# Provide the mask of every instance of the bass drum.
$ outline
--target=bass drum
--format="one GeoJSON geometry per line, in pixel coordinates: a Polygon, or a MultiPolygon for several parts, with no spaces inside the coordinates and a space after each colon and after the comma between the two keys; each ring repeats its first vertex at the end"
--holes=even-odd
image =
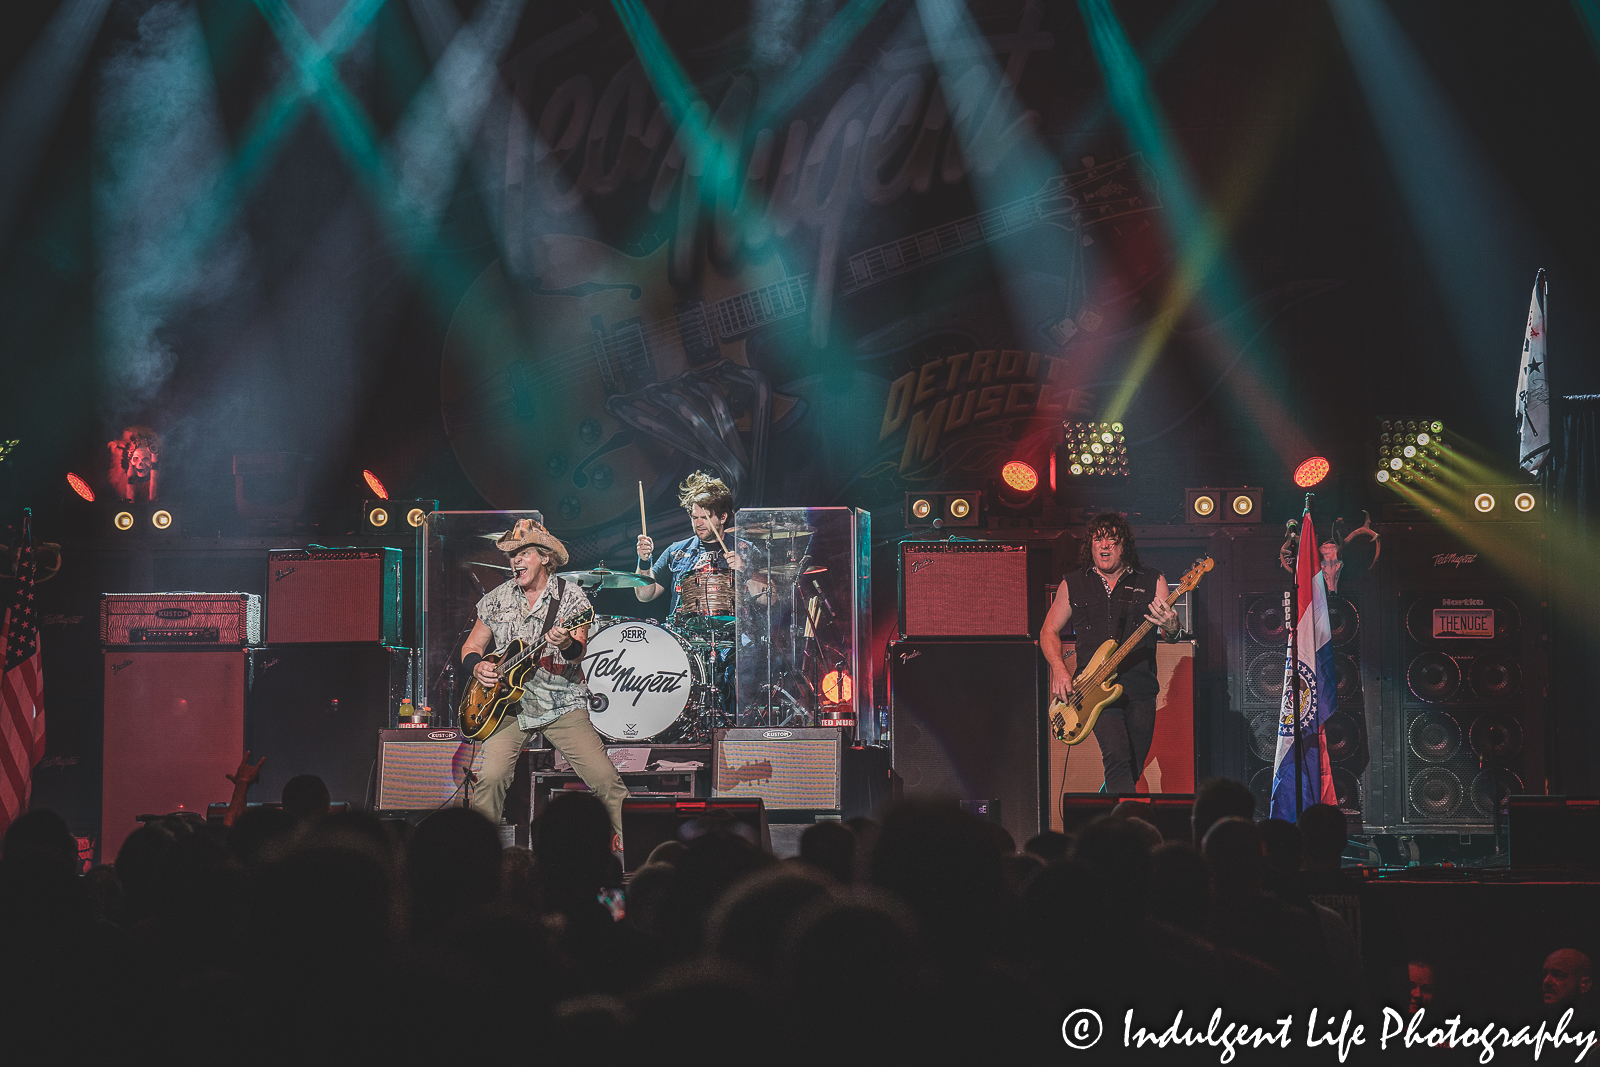
{"type": "Polygon", "coordinates": [[[613,742],[649,741],[669,730],[683,718],[684,711],[704,683],[700,663],[677,634],[653,620],[613,618],[598,633],[591,631],[582,666],[590,692],[590,719],[601,736],[613,742]]]}

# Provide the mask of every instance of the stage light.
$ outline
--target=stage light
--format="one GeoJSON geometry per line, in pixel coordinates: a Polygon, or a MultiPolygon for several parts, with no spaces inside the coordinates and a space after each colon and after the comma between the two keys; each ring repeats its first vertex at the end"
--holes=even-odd
{"type": "Polygon", "coordinates": [[[1470,485],[1466,487],[1466,497],[1471,506],[1466,511],[1466,518],[1481,521],[1529,521],[1537,518],[1536,514],[1542,506],[1542,491],[1538,486],[1512,485],[1470,485]],[[1500,507],[1509,503],[1510,509],[1500,507]]]}
{"type": "Polygon", "coordinates": [[[951,518],[959,520],[965,519],[971,514],[973,509],[971,501],[964,497],[957,497],[949,501],[948,512],[951,518]]]}
{"type": "Polygon", "coordinates": [[[1006,463],[1002,469],[1002,479],[1009,488],[1020,493],[1030,493],[1037,488],[1039,481],[1037,473],[1033,467],[1027,463],[1019,460],[1014,460],[1006,463]]]}
{"type": "Polygon", "coordinates": [[[1376,480],[1380,483],[1387,483],[1391,478],[1391,472],[1387,469],[1379,469],[1376,473],[1376,480]]]}
{"type": "Polygon", "coordinates": [[[113,523],[116,528],[121,531],[127,531],[132,529],[135,523],[134,517],[129,511],[118,511],[113,518],[113,523]]]}
{"type": "Polygon", "coordinates": [[[67,477],[68,485],[79,497],[88,502],[94,502],[96,498],[92,489],[84,479],[74,473],[68,472],[67,477]]]}
{"type": "Polygon", "coordinates": [[[1320,456],[1313,456],[1302,462],[1297,468],[1294,474],[1294,483],[1301,488],[1310,488],[1318,484],[1325,479],[1331,468],[1329,461],[1325,458],[1320,456]]]}
{"type": "Polygon", "coordinates": [[[932,502],[925,498],[918,498],[910,504],[910,510],[913,517],[920,520],[925,520],[931,515],[933,507],[932,502]]]}
{"type": "Polygon", "coordinates": [[[389,495],[386,488],[373,472],[369,470],[363,470],[362,475],[366,483],[376,497],[382,500],[389,500],[389,495]]]}
{"type": "Polygon", "coordinates": [[[1404,465],[1404,461],[1400,457],[1395,457],[1389,460],[1388,466],[1391,470],[1397,472],[1403,469],[1404,465]]]}
{"type": "Polygon", "coordinates": [[[166,530],[172,527],[174,521],[172,513],[164,509],[160,509],[151,514],[151,525],[158,530],[166,530]]]}
{"type": "Polygon", "coordinates": [[[854,695],[853,680],[848,672],[835,670],[824,675],[821,685],[823,699],[825,704],[839,704],[852,702],[854,695]]]}
{"type": "Polygon", "coordinates": [[[1210,488],[1192,488],[1186,490],[1186,521],[1190,523],[1219,523],[1221,519],[1219,512],[1221,492],[1210,488]]]}
{"type": "Polygon", "coordinates": [[[421,527],[428,513],[438,510],[438,500],[414,500],[362,501],[361,514],[362,532],[369,534],[378,534],[393,537],[406,533],[399,521],[402,515],[410,528],[421,527]]]}
{"type": "Polygon", "coordinates": [[[1057,449],[1062,467],[1074,478],[1088,476],[1127,476],[1127,448],[1122,422],[1083,422],[1074,421],[1062,423],[1062,443],[1057,449]]]}
{"type": "Polygon", "coordinates": [[[1255,511],[1256,502],[1247,492],[1241,491],[1230,499],[1230,509],[1236,516],[1245,517],[1250,515],[1255,511]]]}
{"type": "Polygon", "coordinates": [[[1388,473],[1388,477],[1378,478],[1379,482],[1396,486],[1421,482],[1437,482],[1450,476],[1448,465],[1453,457],[1442,436],[1443,424],[1438,420],[1386,420],[1381,423],[1382,432],[1378,436],[1378,458],[1388,473]]]}

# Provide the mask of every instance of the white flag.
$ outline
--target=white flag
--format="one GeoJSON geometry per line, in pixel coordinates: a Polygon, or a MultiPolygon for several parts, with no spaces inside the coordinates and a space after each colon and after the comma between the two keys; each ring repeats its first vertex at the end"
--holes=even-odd
{"type": "Polygon", "coordinates": [[[1530,473],[1537,473],[1547,460],[1551,443],[1549,430],[1550,398],[1546,373],[1546,315],[1547,287],[1544,270],[1540,269],[1535,280],[1523,345],[1517,384],[1516,412],[1519,428],[1519,466],[1530,473]]]}

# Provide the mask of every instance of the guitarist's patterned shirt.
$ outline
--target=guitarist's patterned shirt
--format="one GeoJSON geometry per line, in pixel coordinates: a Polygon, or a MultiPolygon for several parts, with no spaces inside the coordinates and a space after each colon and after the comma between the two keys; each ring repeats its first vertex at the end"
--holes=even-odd
{"type": "MultiPolygon", "coordinates": [[[[561,598],[556,621],[570,618],[589,607],[588,599],[577,585],[552,577],[533,606],[529,607],[525,596],[514,580],[509,580],[484,596],[477,605],[478,616],[493,633],[496,650],[503,649],[515,640],[533,643],[542,638],[551,598],[559,585],[561,598]]],[[[549,648],[541,655],[537,667],[526,678],[517,724],[525,730],[538,730],[568,712],[587,705],[589,696],[580,663],[567,660],[557,649],[549,648]]]]}

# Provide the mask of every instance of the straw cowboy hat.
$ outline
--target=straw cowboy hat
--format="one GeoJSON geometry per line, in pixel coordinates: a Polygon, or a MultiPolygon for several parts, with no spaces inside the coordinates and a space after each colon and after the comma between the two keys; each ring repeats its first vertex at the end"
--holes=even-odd
{"type": "Polygon", "coordinates": [[[517,521],[511,530],[497,536],[495,546],[510,556],[530,545],[544,548],[551,553],[552,560],[557,567],[565,566],[569,561],[569,555],[564,545],[539,523],[532,519],[522,519],[517,521]]]}

